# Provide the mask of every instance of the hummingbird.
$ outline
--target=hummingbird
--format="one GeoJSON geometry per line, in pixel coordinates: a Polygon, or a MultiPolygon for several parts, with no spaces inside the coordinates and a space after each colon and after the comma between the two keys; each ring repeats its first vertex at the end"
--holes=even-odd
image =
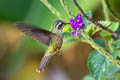
{"type": "Polygon", "coordinates": [[[56,20],[58,21],[55,21],[53,26],[54,28],[53,32],[45,30],[41,28],[38,28],[37,26],[29,24],[22,22],[18,22],[16,23],[16,27],[22,32],[23,32],[31,37],[35,39],[39,42],[44,44],[48,46],[46,51],[43,57],[37,70],[37,72],[39,72],[43,71],[45,67],[46,67],[50,60],[53,55],[57,54],[61,54],[60,48],[62,47],[63,40],[62,31],[65,25],[69,24],[71,23],[66,23],[61,20],[56,20]]]}

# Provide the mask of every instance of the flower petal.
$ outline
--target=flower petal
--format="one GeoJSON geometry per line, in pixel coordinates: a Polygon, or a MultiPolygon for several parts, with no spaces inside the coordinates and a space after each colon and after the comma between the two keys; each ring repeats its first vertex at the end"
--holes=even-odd
{"type": "Polygon", "coordinates": [[[80,24],[79,24],[78,28],[80,29],[84,28],[84,24],[82,23],[80,24]]]}
{"type": "Polygon", "coordinates": [[[76,31],[74,32],[72,32],[72,36],[81,36],[81,34],[76,31]]]}
{"type": "Polygon", "coordinates": [[[79,23],[79,24],[83,23],[83,22],[82,18],[78,19],[77,18],[77,23],[79,23]]]}
{"type": "Polygon", "coordinates": [[[78,29],[77,28],[78,23],[76,22],[75,22],[71,25],[74,30],[78,29]]]}
{"type": "Polygon", "coordinates": [[[72,27],[75,31],[76,32],[72,32],[72,36],[81,36],[81,35],[78,31],[78,30],[83,28],[85,25],[83,22],[82,17],[80,14],[80,13],[76,16],[76,20],[72,19],[70,19],[70,22],[72,27]]]}
{"type": "Polygon", "coordinates": [[[81,34],[79,33],[77,33],[77,36],[81,36],[81,34]]]}
{"type": "Polygon", "coordinates": [[[76,32],[72,32],[72,36],[75,36],[76,34],[76,32]]]}
{"type": "Polygon", "coordinates": [[[81,18],[81,14],[79,13],[76,17],[76,19],[80,19],[81,18]]]}
{"type": "Polygon", "coordinates": [[[71,24],[75,23],[75,20],[74,19],[70,19],[71,24]]]}

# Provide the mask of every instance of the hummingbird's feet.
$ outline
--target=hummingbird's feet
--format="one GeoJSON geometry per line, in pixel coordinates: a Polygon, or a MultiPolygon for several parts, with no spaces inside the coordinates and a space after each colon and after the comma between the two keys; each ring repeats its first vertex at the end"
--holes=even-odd
{"type": "Polygon", "coordinates": [[[57,56],[62,56],[62,52],[59,50],[54,54],[57,56]]]}
{"type": "Polygon", "coordinates": [[[54,55],[56,56],[62,56],[62,53],[58,53],[56,54],[54,55]]]}

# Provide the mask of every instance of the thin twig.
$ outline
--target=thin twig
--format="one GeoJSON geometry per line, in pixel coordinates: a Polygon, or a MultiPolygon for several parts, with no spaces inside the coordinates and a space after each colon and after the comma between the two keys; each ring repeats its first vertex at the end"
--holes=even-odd
{"type": "Polygon", "coordinates": [[[80,11],[82,16],[83,16],[89,21],[95,25],[110,33],[117,38],[120,39],[120,35],[119,35],[116,33],[108,29],[104,26],[91,18],[90,18],[87,16],[86,15],[82,9],[78,4],[76,1],[77,0],[73,0],[73,1],[76,6],[80,11]]]}
{"type": "Polygon", "coordinates": [[[68,8],[65,2],[65,0],[60,0],[61,4],[62,5],[64,9],[67,13],[69,16],[69,18],[74,18],[74,16],[70,9],[68,8]]]}

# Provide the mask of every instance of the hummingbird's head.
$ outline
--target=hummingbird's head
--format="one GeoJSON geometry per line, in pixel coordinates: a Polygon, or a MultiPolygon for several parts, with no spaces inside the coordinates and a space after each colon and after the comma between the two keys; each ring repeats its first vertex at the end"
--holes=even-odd
{"type": "Polygon", "coordinates": [[[58,32],[62,32],[63,28],[66,24],[70,24],[71,23],[66,23],[61,20],[58,20],[54,22],[55,31],[58,32]]]}

